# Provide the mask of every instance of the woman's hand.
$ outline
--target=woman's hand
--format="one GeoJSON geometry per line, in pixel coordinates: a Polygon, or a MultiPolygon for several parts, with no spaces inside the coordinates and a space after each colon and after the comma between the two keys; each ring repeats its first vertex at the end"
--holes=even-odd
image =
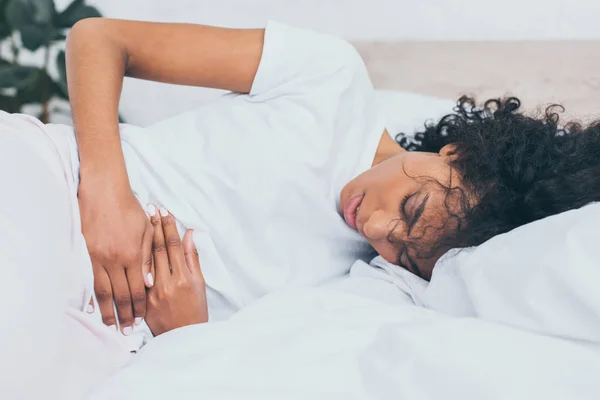
{"type": "Polygon", "coordinates": [[[97,181],[93,182],[83,180],[79,190],[79,201],[83,232],[92,262],[94,278],[94,288],[104,323],[116,329],[116,318],[113,306],[113,298],[117,310],[120,327],[124,334],[129,334],[135,321],[139,321],[146,316],[146,286],[151,286],[153,282],[150,273],[151,259],[152,227],[139,203],[129,188],[122,186],[120,191],[115,185],[108,187],[97,181]]]}
{"type": "Polygon", "coordinates": [[[156,280],[154,285],[148,292],[146,322],[155,336],[159,335],[173,329],[189,325],[203,323],[208,321],[208,313],[204,278],[201,272],[198,253],[192,239],[192,230],[187,230],[182,242],[176,227],[175,221],[171,214],[162,207],[159,214],[154,206],[150,218],[154,228],[153,243],[153,257],[156,280]]]}

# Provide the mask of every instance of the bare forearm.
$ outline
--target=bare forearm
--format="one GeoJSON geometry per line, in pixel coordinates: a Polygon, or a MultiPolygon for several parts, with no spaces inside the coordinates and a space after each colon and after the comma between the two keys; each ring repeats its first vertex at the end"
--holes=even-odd
{"type": "Polygon", "coordinates": [[[118,105],[127,64],[127,55],[124,49],[107,34],[103,33],[102,20],[96,20],[76,25],[69,36],[67,44],[67,63],[69,92],[81,163],[81,179],[83,184],[89,179],[93,179],[97,185],[99,180],[105,180],[116,188],[124,188],[129,186],[118,128],[118,105]]]}

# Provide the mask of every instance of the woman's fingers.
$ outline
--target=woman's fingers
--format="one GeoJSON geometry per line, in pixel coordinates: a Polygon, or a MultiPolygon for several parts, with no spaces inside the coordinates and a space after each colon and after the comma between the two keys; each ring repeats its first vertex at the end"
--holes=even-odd
{"type": "Polygon", "coordinates": [[[186,262],[187,266],[191,273],[193,277],[203,279],[199,259],[199,255],[197,249],[193,240],[193,230],[189,230],[184,234],[183,245],[183,249],[186,262]]]}
{"type": "Polygon", "coordinates": [[[140,322],[146,315],[146,293],[144,280],[142,275],[140,275],[139,268],[134,268],[132,269],[125,269],[125,271],[129,285],[129,289],[131,294],[131,298],[133,307],[133,314],[136,324],[140,322]]]}
{"type": "Polygon", "coordinates": [[[116,318],[113,305],[113,295],[111,283],[108,274],[103,266],[93,263],[94,277],[94,290],[104,324],[108,325],[116,331],[116,318]]]}
{"type": "Polygon", "coordinates": [[[136,322],[138,322],[145,317],[146,311],[146,285],[144,276],[148,273],[144,274],[144,261],[147,256],[145,254],[145,245],[148,227],[150,221],[146,221],[146,229],[142,238],[141,248],[134,258],[128,262],[124,269],[129,287],[134,317],[136,322]]]}
{"type": "Polygon", "coordinates": [[[166,244],[168,256],[171,266],[173,275],[176,275],[186,273],[187,268],[185,264],[185,258],[179,233],[176,226],[176,222],[173,216],[163,207],[161,207],[160,211],[163,233],[164,231],[164,239],[166,244]]]}
{"type": "Polygon", "coordinates": [[[148,219],[142,242],[142,275],[144,280],[144,284],[149,288],[153,286],[154,282],[152,267],[152,249],[153,231],[153,227],[150,221],[150,215],[147,213],[148,219]]]}
{"type": "Polygon", "coordinates": [[[116,306],[120,328],[125,335],[128,335],[134,322],[131,294],[125,272],[125,268],[121,267],[122,268],[113,268],[109,269],[109,276],[112,287],[114,301],[116,306]]]}
{"type": "Polygon", "coordinates": [[[165,282],[169,279],[171,274],[166,244],[162,227],[161,219],[157,209],[154,205],[149,205],[148,207],[153,228],[152,255],[153,255],[155,271],[155,286],[161,282],[165,282]]]}

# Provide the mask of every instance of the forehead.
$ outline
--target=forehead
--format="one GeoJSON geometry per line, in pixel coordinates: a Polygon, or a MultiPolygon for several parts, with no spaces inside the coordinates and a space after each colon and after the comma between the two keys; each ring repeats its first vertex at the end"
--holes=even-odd
{"type": "Polygon", "coordinates": [[[455,170],[451,167],[447,158],[434,153],[410,152],[402,161],[402,171],[410,178],[423,185],[434,184],[442,187],[449,188],[459,184],[456,180],[458,178],[455,170]]]}

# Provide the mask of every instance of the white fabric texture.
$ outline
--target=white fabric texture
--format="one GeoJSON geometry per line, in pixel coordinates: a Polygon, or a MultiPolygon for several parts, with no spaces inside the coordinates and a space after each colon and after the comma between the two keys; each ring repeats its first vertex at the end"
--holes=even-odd
{"type": "Polygon", "coordinates": [[[353,291],[339,290],[335,287],[307,289],[269,295],[225,321],[181,328],[156,338],[144,348],[134,362],[110,379],[90,397],[94,400],[168,399],[175,393],[179,399],[213,398],[218,399],[420,399],[596,399],[599,391],[600,348],[588,345],[529,333],[485,321],[468,318],[454,318],[398,301],[391,306],[386,299],[373,299],[371,283],[365,279],[349,277],[353,291]],[[356,288],[366,284],[368,294],[356,288]]]}
{"type": "Polygon", "coordinates": [[[340,192],[346,183],[370,167],[386,123],[364,65],[356,50],[346,42],[330,36],[297,29],[271,22],[266,27],[264,51],[250,95],[231,93],[193,111],[146,129],[127,126],[122,127],[122,143],[132,187],[142,203],[155,202],[170,210],[183,228],[193,229],[208,288],[210,320],[222,319],[262,296],[281,287],[316,285],[346,274],[356,259],[370,260],[372,250],[364,238],[346,225],[338,209],[340,192]]]}
{"type": "Polygon", "coordinates": [[[386,116],[387,124],[386,124],[389,134],[393,137],[398,133],[402,133],[410,135],[419,130],[422,130],[426,121],[433,121],[437,122],[440,118],[452,112],[456,102],[452,100],[438,98],[415,93],[400,91],[384,90],[378,89],[375,96],[380,106],[386,116]]]}
{"type": "Polygon", "coordinates": [[[598,250],[598,224],[600,220],[600,204],[596,203],[537,221],[491,239],[479,247],[465,250],[457,254],[455,249],[438,261],[428,288],[421,297],[426,306],[451,315],[475,317],[506,324],[542,334],[600,344],[600,292],[597,287],[600,280],[600,254],[598,250]]]}
{"type": "Polygon", "coordinates": [[[94,386],[125,364],[130,358],[128,343],[125,337],[104,325],[98,315],[90,315],[84,311],[90,299],[93,279],[90,260],[81,230],[74,165],[69,142],[73,137],[64,134],[66,130],[44,125],[31,117],[0,112],[0,185],[3,191],[0,201],[0,267],[2,274],[0,325],[0,399],[80,399],[94,386]]]}

